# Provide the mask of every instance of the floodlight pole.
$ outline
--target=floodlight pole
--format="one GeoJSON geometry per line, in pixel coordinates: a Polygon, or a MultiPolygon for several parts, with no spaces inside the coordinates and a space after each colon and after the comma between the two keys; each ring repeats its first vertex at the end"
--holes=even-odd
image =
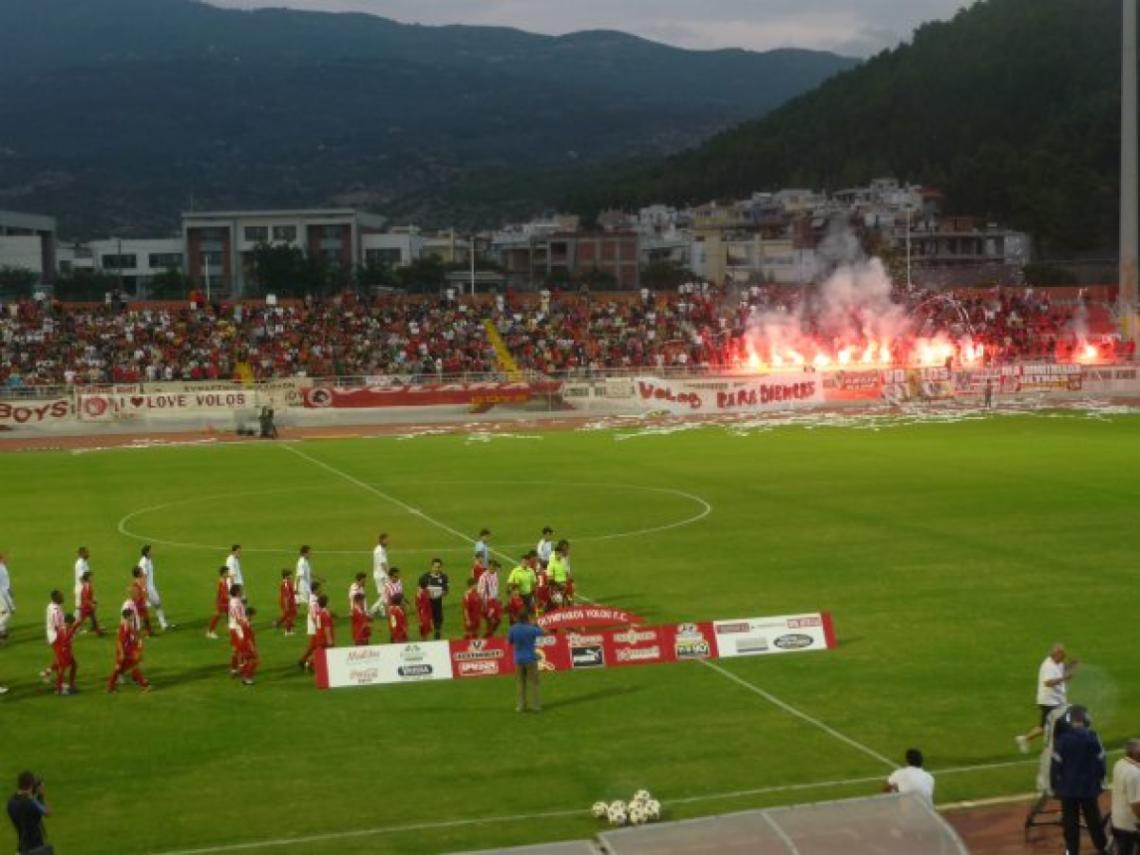
{"type": "Polygon", "coordinates": [[[1135,342],[1140,332],[1137,328],[1138,262],[1140,255],[1140,199],[1140,141],[1137,128],[1137,0],[1123,0],[1123,28],[1121,103],[1120,224],[1119,289],[1119,312],[1123,326],[1123,335],[1135,342]]]}

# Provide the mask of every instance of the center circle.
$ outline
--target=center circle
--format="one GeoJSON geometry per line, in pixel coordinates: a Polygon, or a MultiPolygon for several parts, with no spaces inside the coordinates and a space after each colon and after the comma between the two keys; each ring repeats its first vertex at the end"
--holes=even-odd
{"type": "Polygon", "coordinates": [[[241,541],[246,553],[295,555],[298,546],[281,547],[257,542],[247,537],[248,531],[270,528],[300,533],[295,541],[309,543],[316,552],[331,555],[370,555],[371,548],[336,548],[347,545],[329,538],[323,547],[317,534],[342,529],[366,531],[349,542],[373,543],[379,529],[389,529],[395,553],[469,553],[471,540],[464,544],[457,531],[474,538],[482,524],[518,533],[517,519],[527,518],[526,533],[535,532],[533,542],[492,542],[492,548],[511,550],[532,547],[543,524],[557,526],[575,543],[615,540],[662,532],[696,523],[712,512],[711,505],[699,496],[676,489],[631,484],[529,480],[386,482],[367,486],[394,493],[391,500],[366,494],[358,488],[334,485],[264,489],[198,496],[140,508],[125,515],[118,523],[119,533],[134,540],[176,548],[227,552],[234,539],[241,541]],[[614,531],[592,530],[591,521],[607,516],[598,493],[608,494],[624,513],[650,517],[614,531]],[[486,519],[477,521],[468,533],[462,522],[474,502],[500,504],[486,519]],[[420,530],[409,546],[400,545],[401,519],[407,520],[406,531],[420,530]],[[136,526],[136,521],[163,514],[165,524],[136,526]],[[214,534],[198,539],[188,529],[188,523],[214,534]],[[446,545],[427,546],[417,543],[430,530],[432,541],[446,545]],[[545,507],[540,494],[557,507],[545,507]]]}

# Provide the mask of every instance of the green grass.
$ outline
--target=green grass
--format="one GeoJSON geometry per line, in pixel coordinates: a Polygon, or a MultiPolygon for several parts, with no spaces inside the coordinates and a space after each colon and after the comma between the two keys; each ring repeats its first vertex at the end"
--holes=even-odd
{"type": "MultiPolygon", "coordinates": [[[[266,620],[275,610],[276,581],[302,541],[313,545],[315,572],[329,581],[337,608],[355,571],[370,569],[370,549],[380,529],[390,532],[392,559],[410,575],[439,553],[458,581],[468,568],[468,545],[420,516],[275,444],[1,456],[0,547],[8,553],[18,607],[11,644],[0,652],[0,679],[13,689],[0,703],[6,745],[0,776],[29,766],[44,774],[57,813],[48,827],[60,852],[151,852],[521,814],[577,810],[646,787],[662,800],[670,818],[874,792],[874,782],[730,795],[741,791],[880,777],[888,767],[698,663],[553,675],[544,680],[545,713],[521,718],[513,712],[512,681],[499,679],[321,692],[293,666],[304,640],[261,631],[263,671],[257,687],[246,690],[229,680],[227,643],[203,638],[218,567],[230,542],[242,542],[248,592],[266,620]],[[49,589],[59,586],[70,597],[74,548],[89,545],[105,620],[124,589],[141,541],[119,531],[153,540],[159,585],[179,629],[148,644],[146,666],[156,692],[104,694],[113,644],[87,635],[77,640],[82,695],[56,699],[34,677],[49,658],[40,627],[49,589]]],[[[716,428],[625,438],[622,432],[560,433],[475,443],[460,435],[302,443],[297,449],[452,528],[474,534],[485,524],[511,554],[534,542],[546,523],[574,541],[574,569],[583,593],[658,622],[832,610],[840,644],[835,652],[721,661],[720,665],[878,753],[897,758],[911,744],[923,748],[933,769],[1018,762],[1011,736],[1032,724],[1034,673],[1050,642],[1062,638],[1088,665],[1071,692],[1089,704],[1106,743],[1135,735],[1140,673],[1130,641],[1135,624],[1136,516],[1140,501],[1140,418],[1023,417],[869,430],[790,427],[744,435],[716,428]]],[[[593,835],[597,824],[584,814],[311,840],[271,852],[433,852],[593,835]]],[[[1029,791],[1034,769],[1017,765],[937,776],[940,801],[1029,791]]],[[[452,633],[459,627],[458,597],[447,614],[452,633]]]]}

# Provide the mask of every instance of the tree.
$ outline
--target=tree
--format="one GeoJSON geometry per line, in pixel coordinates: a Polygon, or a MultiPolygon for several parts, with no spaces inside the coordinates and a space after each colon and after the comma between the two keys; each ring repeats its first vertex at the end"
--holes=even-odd
{"type": "Polygon", "coordinates": [[[666,259],[650,262],[641,272],[640,280],[643,287],[655,290],[675,290],[679,285],[699,278],[678,262],[666,259]]]}
{"type": "Polygon", "coordinates": [[[151,279],[147,289],[149,297],[153,299],[179,299],[188,298],[192,284],[187,276],[177,269],[169,268],[151,279]]]}
{"type": "Polygon", "coordinates": [[[40,279],[39,275],[30,269],[3,265],[0,269],[0,295],[12,298],[26,298],[31,296],[40,279]]]}
{"type": "Polygon", "coordinates": [[[102,301],[106,293],[115,291],[119,288],[120,280],[116,274],[103,271],[83,270],[73,270],[68,274],[59,278],[53,286],[53,295],[60,300],[89,301],[102,301]]]}
{"type": "Polygon", "coordinates": [[[368,265],[358,268],[355,275],[355,284],[358,291],[363,292],[369,292],[378,287],[394,287],[398,282],[398,278],[390,265],[379,263],[369,263],[368,265]]]}
{"type": "Polygon", "coordinates": [[[263,294],[271,293],[285,297],[303,297],[307,295],[320,296],[327,293],[332,278],[323,257],[309,256],[296,246],[260,244],[253,250],[251,272],[258,289],[263,294]]]}
{"type": "Polygon", "coordinates": [[[398,268],[395,272],[397,280],[401,286],[410,292],[425,292],[429,293],[438,291],[446,285],[446,266],[435,256],[426,256],[418,259],[404,267],[398,268]]]}

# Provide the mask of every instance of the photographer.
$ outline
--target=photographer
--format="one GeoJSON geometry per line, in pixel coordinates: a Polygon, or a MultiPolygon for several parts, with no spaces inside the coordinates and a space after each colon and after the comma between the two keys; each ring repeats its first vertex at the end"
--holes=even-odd
{"type": "Polygon", "coordinates": [[[17,782],[17,791],[9,800],[7,806],[8,815],[17,833],[17,855],[50,855],[53,849],[45,844],[45,834],[43,818],[51,815],[51,810],[45,799],[43,781],[30,771],[24,771],[19,774],[17,782]]]}

